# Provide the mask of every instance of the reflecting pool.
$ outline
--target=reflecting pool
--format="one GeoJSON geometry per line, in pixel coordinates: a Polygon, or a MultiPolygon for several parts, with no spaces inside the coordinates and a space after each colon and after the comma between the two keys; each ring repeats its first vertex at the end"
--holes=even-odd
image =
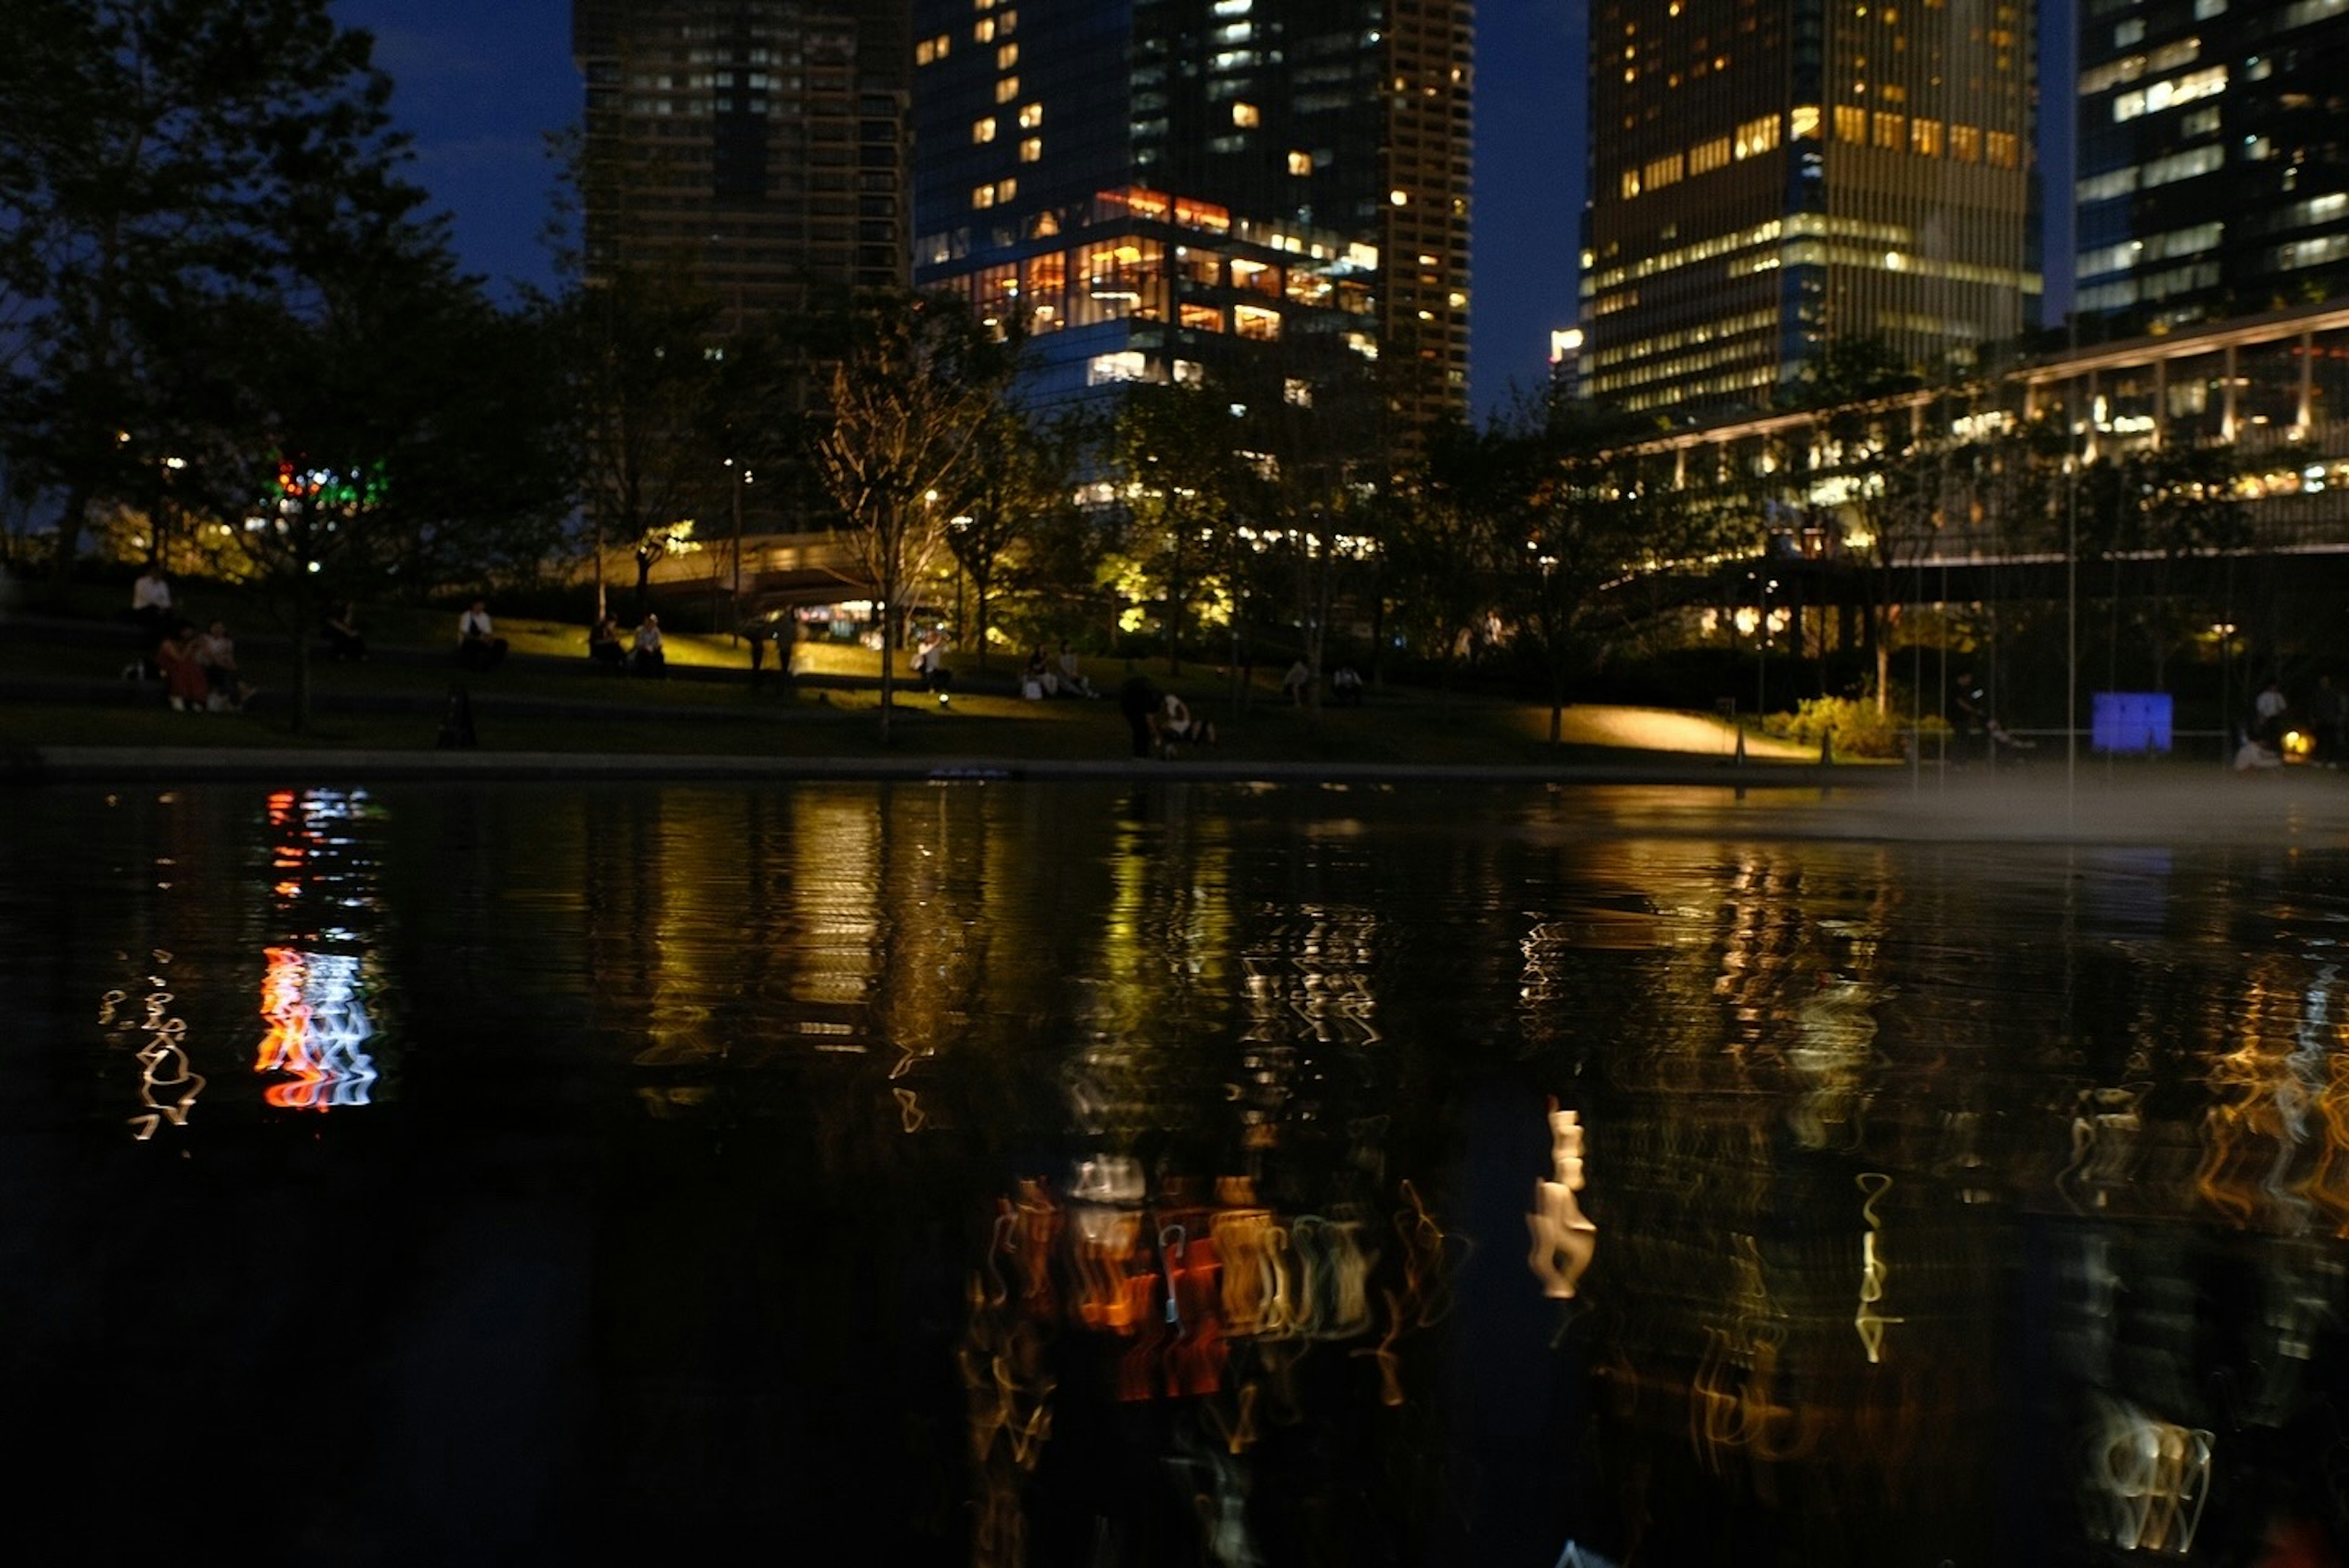
{"type": "Polygon", "coordinates": [[[2085,835],[2020,832],[2012,804],[1908,817],[1879,799],[1739,802],[1715,792],[904,783],[771,786],[57,787],[11,793],[0,847],[0,975],[13,1003],[0,1065],[0,1365],[17,1430],[9,1533],[62,1562],[207,1552],[244,1564],[618,1561],[1019,1564],[1910,1564],[2336,1562],[2349,1535],[2349,832],[2285,813],[2214,839],[2206,808],[2085,835]]]}

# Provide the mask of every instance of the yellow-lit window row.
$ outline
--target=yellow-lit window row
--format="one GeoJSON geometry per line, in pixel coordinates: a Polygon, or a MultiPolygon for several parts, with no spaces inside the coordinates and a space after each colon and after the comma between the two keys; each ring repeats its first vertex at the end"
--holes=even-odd
{"type": "Polygon", "coordinates": [[[1620,195],[1627,200],[1678,182],[1681,179],[1707,173],[1727,166],[1732,161],[1759,155],[1780,146],[1783,128],[1780,117],[1772,115],[1741,123],[1733,134],[1713,138],[1692,148],[1648,161],[1639,169],[1624,171],[1619,179],[1620,195]]]}

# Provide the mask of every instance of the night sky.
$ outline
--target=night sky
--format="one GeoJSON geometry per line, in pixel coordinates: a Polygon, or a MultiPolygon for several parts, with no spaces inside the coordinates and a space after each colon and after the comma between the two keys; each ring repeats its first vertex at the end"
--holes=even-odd
{"type": "MultiPolygon", "coordinates": [[[[548,213],[553,168],[543,151],[544,134],[570,124],[580,111],[580,85],[569,56],[569,0],[334,0],[336,16],[378,36],[378,62],[396,79],[395,113],[416,140],[418,179],[453,216],[458,248],[467,265],[498,282],[552,283],[551,266],[540,236],[548,213]]],[[[1575,256],[1585,162],[1581,100],[1588,0],[1479,0],[1472,337],[1473,400],[1480,415],[1542,380],[1549,329],[1575,319],[1575,256]]],[[[2071,0],[2048,0],[2042,77],[2058,82],[2069,80],[2071,0]]],[[[2067,173],[2051,178],[2050,255],[2068,254],[2067,173]]],[[[2043,167],[2069,171],[2069,125],[2054,125],[2043,143],[2043,167]]]]}

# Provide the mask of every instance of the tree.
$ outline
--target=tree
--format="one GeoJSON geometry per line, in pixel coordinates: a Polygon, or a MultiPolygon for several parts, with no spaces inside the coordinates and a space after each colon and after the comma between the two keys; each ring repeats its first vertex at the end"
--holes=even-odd
{"type": "Polygon", "coordinates": [[[2178,565],[2193,557],[2223,555],[2247,545],[2251,533],[2234,488],[2240,466],[2230,447],[2167,445],[2107,454],[2082,465],[2078,473],[2079,545],[2084,555],[2104,558],[2111,567],[2108,680],[2116,685],[2123,604],[2123,563],[2134,559],[2151,587],[2143,605],[2130,619],[2145,643],[2154,691],[2167,690],[2167,658],[2193,627],[2209,620],[2174,600],[2173,581],[2178,565]]]}
{"type": "Polygon", "coordinates": [[[1491,436],[1495,466],[1507,477],[1514,527],[1494,553],[1504,614],[1538,670],[1550,711],[1548,737],[1553,746],[1562,742],[1562,714],[1573,682],[1598,664],[1610,645],[1636,625],[1635,602],[1623,597],[1621,586],[1635,578],[1656,579],[1661,565],[1687,552],[1692,542],[1679,535],[1687,515],[1661,506],[1645,486],[1630,442],[1638,431],[1621,417],[1560,405],[1539,430],[1499,428],[1491,436]]]}
{"type": "Polygon", "coordinates": [[[1112,434],[1112,458],[1124,480],[1131,520],[1128,546],[1163,607],[1161,625],[1170,671],[1179,671],[1183,638],[1205,580],[1212,576],[1226,553],[1216,548],[1219,531],[1227,526],[1238,487],[1235,450],[1239,439],[1227,394],[1197,382],[1175,384],[1136,383],[1125,389],[1112,434]]]}
{"type": "Polygon", "coordinates": [[[438,226],[420,225],[395,208],[317,211],[282,296],[212,301],[185,325],[191,348],[170,389],[208,415],[178,433],[186,454],[174,480],[193,504],[227,528],[295,648],[295,728],[307,727],[311,652],[321,606],[364,585],[481,583],[505,571],[534,569],[556,540],[565,503],[559,415],[540,321],[501,313],[456,269],[438,226]]]}
{"type": "Polygon", "coordinates": [[[192,313],[217,302],[269,297],[303,269],[299,254],[314,235],[304,212],[326,201],[381,209],[419,199],[398,177],[405,144],[388,129],[388,83],[373,67],[368,36],[336,26],[324,0],[15,0],[0,13],[0,250],[7,371],[0,390],[0,435],[35,483],[62,497],[56,559],[59,571],[72,559],[90,505],[105,500],[143,501],[181,411],[158,392],[177,378],[164,362],[184,350],[192,313]]]}
{"type": "Polygon", "coordinates": [[[961,302],[947,296],[887,296],[868,300],[832,382],[831,405],[815,447],[827,488],[852,531],[860,564],[876,597],[882,630],[881,734],[889,741],[897,650],[902,645],[905,594],[926,577],[942,546],[945,526],[969,493],[972,448],[1011,379],[1012,350],[993,338],[961,302]]]}
{"type": "Polygon", "coordinates": [[[707,496],[722,457],[703,439],[714,402],[715,379],[708,350],[716,337],[717,307],[694,290],[642,269],[620,268],[605,278],[574,286],[557,306],[580,504],[587,519],[600,618],[606,612],[604,557],[614,545],[633,551],[637,562],[636,614],[645,613],[651,562],[664,553],[667,540],[707,496]]]}
{"type": "Polygon", "coordinates": [[[967,509],[948,519],[947,545],[975,592],[974,633],[981,668],[985,667],[994,607],[1007,561],[1017,547],[1032,537],[1040,524],[1068,506],[1086,421],[1081,413],[1042,420],[1006,403],[998,403],[988,416],[988,426],[974,447],[967,509]]]}

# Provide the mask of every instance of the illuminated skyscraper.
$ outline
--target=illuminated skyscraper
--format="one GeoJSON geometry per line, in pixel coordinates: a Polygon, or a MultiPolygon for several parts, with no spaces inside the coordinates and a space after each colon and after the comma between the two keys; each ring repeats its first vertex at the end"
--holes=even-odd
{"type": "Polygon", "coordinates": [[[1025,327],[1034,395],[1057,401],[1123,380],[1182,380],[1250,358],[1268,364],[1346,350],[1381,366],[1391,406],[1408,430],[1466,407],[1472,14],[1470,0],[915,0],[915,281],[967,292],[985,316],[1025,327]]]}
{"type": "Polygon", "coordinates": [[[903,286],[906,275],[905,131],[907,46],[905,0],[574,0],[573,50],[586,81],[585,250],[590,277],[624,265],[649,266],[697,283],[738,318],[802,306],[812,288],[903,286]]]}
{"type": "Polygon", "coordinates": [[[2141,330],[2325,299],[2349,287],[2349,3],[2333,0],[2087,0],[2081,12],[2075,308],[2084,316],[2115,315],[2122,330],[2141,330]]]}
{"type": "Polygon", "coordinates": [[[1881,338],[1902,358],[1931,370],[1964,363],[2036,323],[2040,282],[2032,251],[2033,5],[2023,0],[1592,0],[1590,190],[1585,218],[1582,385],[1588,395],[1630,408],[1706,412],[1762,406],[1825,345],[1840,339],[1881,338]]]}

